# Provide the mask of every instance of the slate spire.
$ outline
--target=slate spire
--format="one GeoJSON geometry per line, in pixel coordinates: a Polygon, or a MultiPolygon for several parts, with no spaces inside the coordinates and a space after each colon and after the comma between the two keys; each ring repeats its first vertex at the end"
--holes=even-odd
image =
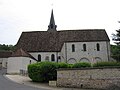
{"type": "Polygon", "coordinates": [[[55,25],[54,15],[53,12],[53,8],[51,14],[50,22],[48,26],[48,30],[51,31],[51,30],[54,31],[52,30],[56,31],[57,25],[55,25]]]}

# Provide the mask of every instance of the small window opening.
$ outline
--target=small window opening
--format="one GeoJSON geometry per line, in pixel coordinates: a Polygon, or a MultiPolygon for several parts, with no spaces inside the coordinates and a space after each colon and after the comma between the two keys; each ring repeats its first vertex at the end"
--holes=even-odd
{"type": "Polygon", "coordinates": [[[72,52],[75,52],[75,46],[76,45],[72,44],[72,52]]]}
{"type": "Polygon", "coordinates": [[[86,44],[83,44],[83,51],[86,51],[86,44]]]}
{"type": "Polygon", "coordinates": [[[38,62],[41,62],[41,55],[39,53],[38,58],[38,62]]]}
{"type": "Polygon", "coordinates": [[[96,47],[97,47],[97,51],[100,51],[100,46],[97,42],[96,47]]]}
{"type": "Polygon", "coordinates": [[[51,61],[55,61],[55,55],[53,53],[51,56],[51,61]]]}

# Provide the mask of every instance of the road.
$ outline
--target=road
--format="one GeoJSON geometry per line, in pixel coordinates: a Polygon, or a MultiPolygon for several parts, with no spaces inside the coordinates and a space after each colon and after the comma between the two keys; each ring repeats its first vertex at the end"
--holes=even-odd
{"type": "Polygon", "coordinates": [[[47,89],[38,88],[22,85],[24,84],[19,84],[12,81],[8,79],[3,76],[6,72],[6,69],[1,69],[0,72],[0,90],[49,90],[47,89]]]}

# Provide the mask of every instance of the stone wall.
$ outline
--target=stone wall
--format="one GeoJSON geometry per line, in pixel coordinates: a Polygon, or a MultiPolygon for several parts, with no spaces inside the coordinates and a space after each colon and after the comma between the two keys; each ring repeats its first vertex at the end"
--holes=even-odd
{"type": "Polygon", "coordinates": [[[69,87],[84,88],[102,89],[107,89],[111,87],[119,87],[120,89],[120,67],[115,67],[113,68],[93,68],[77,69],[61,69],[57,70],[57,86],[62,87],[69,87]]]}

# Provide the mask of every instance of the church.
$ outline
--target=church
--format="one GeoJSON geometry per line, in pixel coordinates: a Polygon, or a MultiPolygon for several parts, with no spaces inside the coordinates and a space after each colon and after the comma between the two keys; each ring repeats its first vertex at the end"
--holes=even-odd
{"type": "Polygon", "coordinates": [[[40,31],[22,32],[22,33],[16,45],[17,50],[18,49],[21,49],[26,52],[28,53],[38,61],[44,61],[59,62],[63,62],[73,64],[73,63],[82,62],[88,62],[92,64],[97,62],[104,61],[109,61],[110,59],[110,40],[105,30],[106,29],[87,29],[69,30],[57,30],[57,26],[55,23],[54,15],[52,9],[51,15],[50,22],[48,26],[48,30],[46,31],[40,31]]]}

